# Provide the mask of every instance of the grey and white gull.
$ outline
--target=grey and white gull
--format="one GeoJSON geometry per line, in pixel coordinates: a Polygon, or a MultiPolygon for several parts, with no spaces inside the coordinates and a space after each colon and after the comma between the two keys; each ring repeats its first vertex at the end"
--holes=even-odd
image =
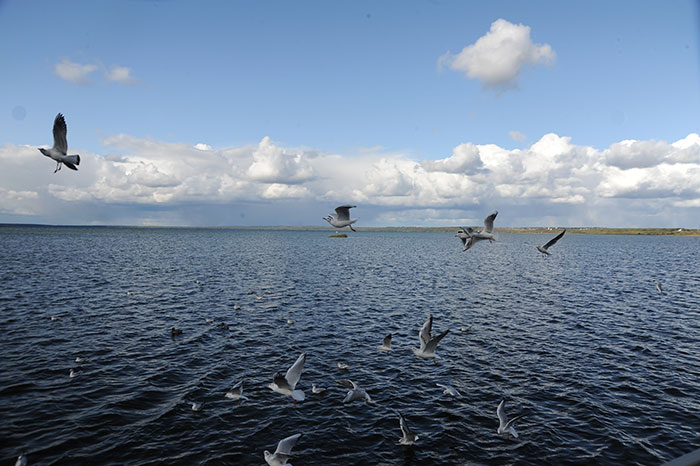
{"type": "Polygon", "coordinates": [[[428,318],[421,328],[419,332],[420,348],[410,348],[416,356],[423,359],[432,359],[437,366],[436,358],[438,357],[435,353],[438,343],[446,336],[449,331],[449,329],[434,337],[431,335],[433,318],[431,313],[428,318]]]}
{"type": "Polygon", "coordinates": [[[264,454],[264,458],[268,465],[273,466],[280,466],[287,465],[292,466],[288,461],[292,455],[292,450],[301,436],[303,434],[296,434],[291,436],[290,436],[283,439],[279,442],[274,453],[271,453],[265,449],[264,454]]]}
{"type": "Polygon", "coordinates": [[[349,379],[341,379],[336,382],[340,385],[351,388],[347,393],[343,401],[344,404],[354,401],[361,401],[372,402],[370,395],[363,389],[353,381],[349,379]]]}
{"type": "Polygon", "coordinates": [[[305,397],[304,392],[295,388],[300,378],[306,358],[306,354],[302,353],[291,367],[287,371],[285,375],[283,375],[279,372],[275,373],[273,377],[273,382],[267,387],[278,393],[291,397],[294,403],[304,401],[305,397]]]}
{"type": "Polygon", "coordinates": [[[243,400],[248,400],[248,397],[243,395],[243,381],[241,380],[231,388],[231,390],[225,394],[226,398],[239,401],[239,405],[243,400]]]}
{"type": "Polygon", "coordinates": [[[340,229],[345,227],[349,227],[351,231],[357,231],[351,226],[359,219],[350,219],[349,209],[357,207],[353,205],[342,205],[335,208],[336,215],[334,217],[331,213],[322,219],[326,220],[332,226],[335,228],[340,229]]]}
{"type": "Polygon", "coordinates": [[[73,170],[77,170],[79,169],[75,166],[80,164],[80,156],[76,154],[71,155],[67,155],[67,128],[64,117],[61,113],[58,113],[54,121],[53,131],[54,141],[53,147],[49,149],[39,148],[38,149],[42,154],[56,161],[57,163],[54,173],[60,170],[62,165],[64,165],[73,170]]]}
{"type": "Polygon", "coordinates": [[[402,432],[402,436],[399,440],[399,444],[404,445],[413,445],[419,438],[409,427],[403,415],[398,411],[399,421],[400,428],[402,432]]]}
{"type": "Polygon", "coordinates": [[[542,246],[536,246],[536,249],[545,257],[549,255],[548,249],[552,246],[563,237],[566,232],[566,228],[563,231],[544,245],[542,246]]]}
{"type": "Polygon", "coordinates": [[[383,340],[383,342],[381,346],[377,346],[379,350],[387,352],[391,351],[392,347],[391,346],[392,335],[390,332],[383,340]]]}
{"type": "Polygon", "coordinates": [[[463,235],[457,234],[462,240],[464,244],[463,251],[467,251],[477,243],[478,241],[487,240],[491,242],[495,241],[495,237],[493,233],[494,227],[494,221],[499,211],[495,211],[484,219],[484,228],[481,230],[475,230],[470,227],[462,227],[463,235]],[[466,238],[462,238],[465,234],[468,238],[468,242],[466,238]]]}
{"type": "Polygon", "coordinates": [[[509,420],[504,408],[505,400],[502,400],[499,404],[497,408],[497,414],[499,421],[499,426],[497,430],[497,434],[503,434],[510,433],[514,438],[518,438],[518,434],[515,429],[513,424],[516,420],[520,419],[523,415],[517,416],[509,420]]]}
{"type": "Polygon", "coordinates": [[[662,285],[661,284],[658,280],[654,279],[652,281],[655,285],[659,293],[663,293],[662,285]]]}
{"type": "Polygon", "coordinates": [[[439,387],[443,388],[443,394],[448,395],[452,397],[461,397],[461,393],[455,388],[449,385],[437,384],[435,384],[439,387]]]}

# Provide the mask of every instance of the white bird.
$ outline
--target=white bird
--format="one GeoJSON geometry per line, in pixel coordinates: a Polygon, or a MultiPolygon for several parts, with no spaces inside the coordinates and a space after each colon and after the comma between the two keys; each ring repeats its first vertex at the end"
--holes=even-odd
{"type": "Polygon", "coordinates": [[[549,255],[548,248],[554,245],[557,241],[563,237],[566,231],[566,229],[565,228],[562,232],[548,242],[543,246],[536,246],[536,249],[545,257],[549,255]]]}
{"type": "Polygon", "coordinates": [[[382,346],[378,346],[378,349],[388,352],[392,350],[391,345],[392,335],[390,332],[383,340],[382,346]]]}
{"type": "Polygon", "coordinates": [[[54,173],[60,170],[62,165],[63,164],[72,169],[78,171],[76,165],[79,165],[80,161],[80,156],[76,154],[74,155],[67,155],[67,141],[66,136],[67,132],[67,128],[64,117],[60,112],[55,118],[53,128],[54,144],[51,149],[47,149],[39,148],[38,150],[44,155],[56,161],[57,165],[54,173]]]}
{"type": "Polygon", "coordinates": [[[233,308],[233,310],[240,310],[241,308],[241,306],[239,305],[234,305],[233,308]]]}
{"type": "Polygon", "coordinates": [[[404,417],[400,412],[396,412],[398,413],[400,424],[400,428],[402,432],[402,438],[399,439],[399,444],[404,445],[413,445],[419,438],[414,432],[410,430],[404,417]]]}
{"type": "Polygon", "coordinates": [[[433,317],[431,313],[428,318],[421,328],[419,332],[420,348],[411,348],[415,355],[426,360],[432,358],[437,366],[437,361],[434,359],[438,357],[435,353],[436,348],[441,339],[445,337],[449,331],[449,328],[442,333],[434,337],[432,337],[431,333],[433,317]]]}
{"type": "Polygon", "coordinates": [[[16,461],[15,466],[26,466],[27,464],[27,459],[25,455],[19,455],[19,456],[16,461]]]}
{"type": "Polygon", "coordinates": [[[346,364],[338,362],[337,365],[338,369],[347,371],[348,369],[349,371],[349,366],[346,364]]]}
{"type": "Polygon", "coordinates": [[[285,438],[279,442],[273,455],[267,450],[264,451],[264,458],[268,465],[273,466],[291,465],[288,461],[292,455],[291,451],[294,447],[302,434],[296,434],[285,438]]]}
{"type": "Polygon", "coordinates": [[[498,434],[510,433],[514,438],[518,438],[518,435],[513,425],[515,421],[522,417],[523,415],[517,416],[509,420],[505,412],[504,408],[505,400],[502,400],[499,404],[497,410],[497,414],[499,421],[499,426],[497,430],[498,434]]]}
{"type": "Polygon", "coordinates": [[[70,369],[69,376],[70,379],[74,378],[78,376],[78,371],[74,369],[70,369]]]}
{"type": "Polygon", "coordinates": [[[485,218],[484,223],[484,229],[477,231],[469,227],[466,228],[462,227],[462,232],[469,237],[468,241],[460,236],[464,244],[463,252],[469,249],[477,242],[484,240],[489,240],[489,242],[495,241],[495,237],[493,233],[493,223],[499,211],[496,211],[485,218]]]}
{"type": "Polygon", "coordinates": [[[317,394],[319,394],[324,392],[328,389],[325,388],[319,387],[317,387],[315,383],[312,383],[312,393],[317,394]]]}
{"type": "Polygon", "coordinates": [[[234,400],[238,400],[239,404],[244,400],[248,400],[248,397],[243,395],[243,380],[234,385],[228,393],[225,394],[225,397],[234,400]]]}
{"type": "Polygon", "coordinates": [[[438,386],[444,389],[442,394],[448,395],[452,397],[461,397],[461,393],[455,388],[451,386],[447,385],[439,384],[435,384],[438,386]]]}
{"type": "Polygon", "coordinates": [[[50,319],[52,321],[57,321],[61,318],[58,316],[51,316],[50,319]]]}
{"type": "Polygon", "coordinates": [[[663,293],[663,291],[661,283],[655,279],[652,280],[656,287],[659,292],[659,293],[663,293]]]}
{"type": "Polygon", "coordinates": [[[302,372],[306,357],[306,353],[302,353],[293,365],[289,368],[284,376],[279,372],[275,373],[273,377],[273,382],[267,387],[278,393],[291,397],[294,403],[304,401],[305,397],[304,392],[300,390],[296,390],[295,387],[299,380],[302,372]]]}
{"type": "Polygon", "coordinates": [[[191,402],[191,407],[192,411],[200,411],[202,407],[202,403],[198,402],[191,402]]]}
{"type": "Polygon", "coordinates": [[[343,386],[350,387],[352,390],[348,391],[344,399],[343,398],[343,403],[347,403],[359,400],[368,402],[372,402],[371,398],[367,392],[363,389],[359,387],[356,383],[348,379],[341,379],[336,382],[343,386]]]}
{"type": "Polygon", "coordinates": [[[349,209],[357,207],[352,205],[344,205],[336,208],[336,217],[330,214],[323,218],[323,219],[327,221],[334,227],[338,229],[346,227],[349,227],[352,231],[356,231],[351,225],[359,219],[350,219],[349,209]]]}
{"type": "Polygon", "coordinates": [[[86,359],[81,357],[76,357],[75,362],[75,363],[80,364],[86,362],[86,359]]]}

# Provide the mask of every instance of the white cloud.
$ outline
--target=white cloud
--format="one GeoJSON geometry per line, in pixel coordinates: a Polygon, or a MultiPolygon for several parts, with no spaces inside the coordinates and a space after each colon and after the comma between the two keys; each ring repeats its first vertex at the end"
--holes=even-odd
{"type": "MultiPolygon", "coordinates": [[[[415,161],[405,155],[376,152],[348,155],[322,153],[274,144],[267,136],[255,145],[215,149],[208,146],[166,142],[121,134],[108,136],[102,142],[110,152],[105,156],[78,150],[82,159],[78,172],[65,170],[53,175],[53,165],[32,146],[0,145],[0,216],[25,215],[45,218],[68,208],[82,213],[91,205],[96,213],[122,208],[134,213],[142,206],[149,208],[137,222],[181,221],[181,217],[156,214],[159,209],[184,209],[185,205],[211,206],[247,203],[258,206],[248,212],[269,212],[269,216],[260,214],[258,222],[313,224],[326,209],[342,203],[354,203],[363,209],[375,209],[374,224],[478,224],[485,210],[497,209],[502,212],[501,225],[571,224],[575,225],[640,226],[677,224],[680,209],[687,219],[699,218],[697,209],[700,204],[700,136],[692,134],[671,144],[660,141],[620,141],[603,150],[574,144],[571,138],[549,133],[526,149],[507,149],[493,144],[479,145],[468,143],[458,144],[447,158],[415,161]],[[311,212],[308,217],[300,216],[299,209],[311,212]]],[[[197,221],[214,224],[203,215],[197,221]]],[[[373,221],[364,211],[363,222],[373,221]]],[[[187,212],[199,215],[201,208],[187,212]]],[[[697,227],[697,221],[684,226],[697,227]]]]}
{"type": "Polygon", "coordinates": [[[520,24],[513,24],[503,19],[498,19],[491,24],[490,31],[480,38],[473,44],[466,47],[459,53],[455,55],[448,53],[438,59],[439,67],[446,63],[452,70],[464,72],[469,78],[476,79],[483,83],[485,88],[493,88],[503,90],[517,86],[518,76],[526,65],[550,64],[557,56],[549,44],[534,44],[530,37],[530,27],[520,24]]]}
{"type": "Polygon", "coordinates": [[[509,131],[509,136],[512,140],[521,142],[525,140],[526,139],[526,135],[518,131],[509,131]]]}
{"type": "Polygon", "coordinates": [[[131,75],[132,70],[127,67],[113,65],[108,72],[105,72],[105,77],[110,81],[125,85],[131,86],[139,84],[139,81],[131,75]]]}
{"type": "Polygon", "coordinates": [[[76,84],[87,86],[92,83],[89,77],[91,73],[99,68],[93,64],[83,64],[71,62],[69,59],[64,58],[62,62],[55,64],[53,72],[63,80],[76,84]]]}

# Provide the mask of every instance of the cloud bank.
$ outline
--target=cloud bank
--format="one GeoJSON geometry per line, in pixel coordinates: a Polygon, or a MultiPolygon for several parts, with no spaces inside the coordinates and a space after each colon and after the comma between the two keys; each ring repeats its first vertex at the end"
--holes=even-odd
{"type": "MultiPolygon", "coordinates": [[[[88,223],[85,212],[128,212],[129,223],[153,224],[152,212],[169,212],[173,215],[154,222],[209,225],[238,224],[238,218],[220,216],[234,208],[248,215],[246,222],[269,225],[322,225],[319,218],[341,203],[354,203],[364,210],[364,225],[438,225],[479,224],[485,212],[498,208],[502,226],[558,225],[643,226],[671,226],[698,227],[700,208],[700,136],[694,133],[675,142],[624,140],[602,150],[573,143],[570,137],[549,133],[526,149],[509,149],[494,145],[459,144],[442,159],[415,161],[403,154],[373,151],[348,156],[292,147],[284,147],[265,136],[258,144],[217,149],[205,144],[172,143],[120,134],[104,137],[105,155],[81,151],[80,172],[53,172],[53,166],[32,146],[0,145],[0,161],[5,169],[0,174],[0,221],[88,223]]],[[[117,224],[120,218],[101,215],[96,221],[117,224]]]]}
{"type": "Polygon", "coordinates": [[[552,63],[557,55],[549,44],[534,44],[530,37],[530,27],[520,24],[514,24],[502,19],[498,19],[491,24],[490,30],[473,44],[465,47],[460,53],[453,55],[449,52],[439,58],[438,62],[439,66],[446,65],[453,70],[462,72],[469,78],[478,80],[487,88],[502,90],[516,87],[518,83],[518,76],[527,65],[532,66],[552,63]]]}
{"type": "Polygon", "coordinates": [[[104,66],[93,64],[84,64],[73,62],[65,57],[62,61],[53,66],[53,73],[62,79],[70,83],[85,86],[91,86],[94,82],[91,77],[93,73],[102,67],[104,70],[104,77],[107,81],[128,86],[133,86],[141,84],[137,79],[133,77],[131,68],[122,66],[114,65],[108,70],[104,69],[104,66]]]}

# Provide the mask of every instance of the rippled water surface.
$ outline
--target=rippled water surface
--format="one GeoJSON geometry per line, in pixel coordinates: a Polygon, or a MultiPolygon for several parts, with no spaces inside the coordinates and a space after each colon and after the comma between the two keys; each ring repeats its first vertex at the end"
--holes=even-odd
{"type": "Polygon", "coordinates": [[[32,464],[263,464],[263,450],[274,450],[280,438],[303,432],[292,461],[295,465],[508,464],[658,464],[700,446],[700,238],[676,237],[566,235],[544,260],[534,248],[552,236],[500,234],[496,243],[480,243],[464,254],[454,233],[351,232],[347,239],[329,238],[328,231],[255,231],[251,230],[5,227],[0,228],[2,286],[0,290],[2,358],[0,364],[0,462],[10,464],[22,452],[32,464]],[[285,371],[303,351],[308,355],[299,386],[307,400],[297,405],[266,387],[276,371],[285,371]],[[418,346],[418,330],[432,312],[435,332],[451,329],[438,347],[439,365],[416,358],[409,348],[418,346]],[[496,406],[504,398],[509,415],[525,414],[517,424],[519,439],[497,435],[496,406]],[[346,389],[334,383],[345,376],[365,387],[375,402],[342,404],[346,389]],[[420,438],[416,447],[401,446],[396,410],[401,411],[420,438]],[[239,405],[223,396],[241,378],[248,400],[239,405]],[[435,383],[450,383],[462,393],[462,399],[445,398],[435,383]],[[392,332],[394,349],[388,355],[377,350],[384,335],[392,332]],[[330,388],[322,396],[311,393],[311,383],[330,388]],[[652,277],[663,283],[665,294],[657,293],[652,277]],[[191,401],[203,402],[202,411],[191,411],[191,401]],[[183,328],[183,334],[172,338],[171,327],[183,328]],[[338,361],[349,365],[348,372],[337,369],[338,361]]]}

